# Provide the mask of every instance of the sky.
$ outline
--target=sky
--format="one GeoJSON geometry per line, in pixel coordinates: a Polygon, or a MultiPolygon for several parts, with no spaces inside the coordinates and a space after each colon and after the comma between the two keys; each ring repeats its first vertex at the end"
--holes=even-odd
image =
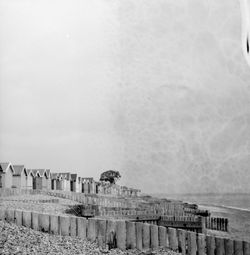
{"type": "Polygon", "coordinates": [[[249,182],[250,178],[250,70],[243,56],[241,46],[240,6],[238,0],[178,0],[129,0],[125,1],[111,0],[72,1],[66,0],[10,0],[0,0],[0,158],[2,162],[9,161],[15,164],[24,164],[28,168],[49,168],[53,172],[74,172],[83,177],[93,176],[97,181],[103,171],[111,169],[120,171],[122,177],[119,183],[127,186],[139,188],[146,192],[162,192],[171,193],[188,192],[195,193],[218,192],[250,192],[249,182]]]}

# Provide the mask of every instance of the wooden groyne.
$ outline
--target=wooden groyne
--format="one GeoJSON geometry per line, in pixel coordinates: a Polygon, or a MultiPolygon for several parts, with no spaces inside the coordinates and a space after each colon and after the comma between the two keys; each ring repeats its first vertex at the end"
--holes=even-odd
{"type": "Polygon", "coordinates": [[[88,220],[82,217],[52,215],[43,213],[9,209],[4,210],[0,208],[0,220],[10,222],[40,231],[57,235],[70,236],[77,236],[83,239],[87,239],[90,241],[96,241],[100,247],[119,248],[123,250],[136,248],[140,250],[155,250],[162,246],[186,255],[250,255],[250,243],[242,241],[216,237],[184,230],[144,223],[119,220],[113,220],[97,219],[93,218],[88,220]]]}
{"type": "Polygon", "coordinates": [[[206,228],[209,229],[214,230],[223,231],[227,232],[228,230],[228,219],[226,218],[211,217],[207,217],[209,218],[206,218],[206,228]]]}

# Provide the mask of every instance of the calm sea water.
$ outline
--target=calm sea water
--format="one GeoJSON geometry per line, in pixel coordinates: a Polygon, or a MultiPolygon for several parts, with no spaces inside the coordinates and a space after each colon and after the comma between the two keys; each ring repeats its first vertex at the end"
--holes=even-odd
{"type": "Polygon", "coordinates": [[[201,205],[216,206],[234,209],[250,211],[250,194],[160,194],[156,196],[158,196],[162,198],[169,198],[174,199],[181,200],[185,202],[196,203],[201,205]]]}

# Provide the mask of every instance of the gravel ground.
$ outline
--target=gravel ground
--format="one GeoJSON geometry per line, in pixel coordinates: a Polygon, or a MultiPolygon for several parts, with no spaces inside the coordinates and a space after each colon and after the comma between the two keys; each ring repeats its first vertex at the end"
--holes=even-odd
{"type": "Polygon", "coordinates": [[[16,196],[6,197],[0,198],[0,208],[8,208],[24,210],[31,211],[41,212],[59,215],[63,215],[67,214],[66,211],[76,205],[81,205],[78,202],[67,199],[58,198],[44,195],[23,195],[21,196],[16,196]],[[60,203],[42,203],[38,201],[41,200],[50,200],[53,199],[58,199],[60,203]]]}
{"type": "Polygon", "coordinates": [[[174,255],[179,254],[174,252],[166,250],[162,250],[151,252],[141,252],[137,250],[122,251],[118,249],[108,250],[103,250],[99,249],[96,243],[92,243],[86,240],[81,239],[76,237],[66,237],[39,232],[25,227],[21,227],[14,224],[11,224],[6,222],[0,221],[0,254],[13,255],[30,254],[28,255],[38,254],[65,255],[69,254],[71,255],[76,254],[97,255],[101,254],[118,255],[151,255],[155,254],[164,255],[174,255]]]}

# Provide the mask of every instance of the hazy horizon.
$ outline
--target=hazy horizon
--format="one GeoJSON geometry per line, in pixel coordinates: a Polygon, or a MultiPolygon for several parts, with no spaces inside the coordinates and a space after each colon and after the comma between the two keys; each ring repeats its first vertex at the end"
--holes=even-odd
{"type": "Polygon", "coordinates": [[[240,8],[238,0],[179,0],[135,0],[121,1],[93,0],[89,1],[47,0],[0,0],[0,115],[1,119],[0,134],[0,161],[9,161],[13,164],[23,164],[28,168],[47,168],[54,172],[68,172],[77,173],[83,177],[93,176],[97,181],[103,171],[111,169],[120,171],[122,177],[118,184],[139,188],[145,193],[169,193],[250,192],[249,182],[250,178],[250,70],[243,56],[241,48],[241,39],[240,8]]]}

